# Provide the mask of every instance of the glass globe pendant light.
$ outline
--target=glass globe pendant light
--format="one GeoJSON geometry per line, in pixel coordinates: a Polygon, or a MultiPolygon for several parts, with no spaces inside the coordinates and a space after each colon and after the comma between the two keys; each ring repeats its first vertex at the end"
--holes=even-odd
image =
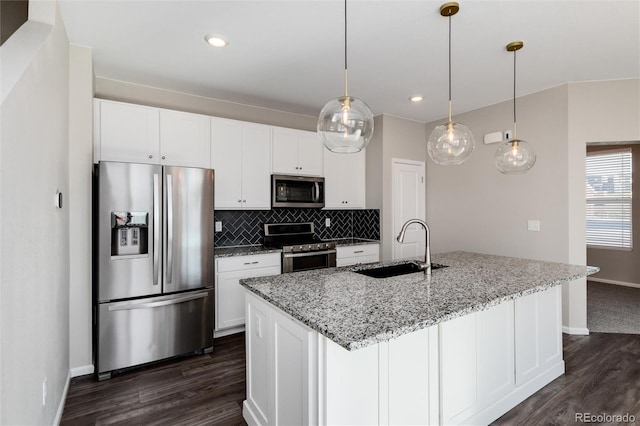
{"type": "Polygon", "coordinates": [[[344,23],[345,27],[344,66],[344,81],[345,91],[344,96],[330,101],[323,107],[320,113],[317,125],[317,130],[326,148],[333,152],[340,153],[356,153],[365,148],[373,136],[374,124],[373,114],[368,106],[362,101],[348,94],[347,39],[347,1],[345,0],[344,23]]]}
{"type": "Polygon", "coordinates": [[[516,111],[516,51],[523,47],[523,41],[515,41],[506,45],[506,50],[514,53],[514,83],[513,106],[513,116],[514,120],[513,129],[513,139],[507,141],[500,145],[495,154],[495,164],[497,169],[504,174],[514,174],[527,172],[533,167],[536,161],[536,155],[528,142],[517,138],[516,111]]]}
{"type": "Polygon", "coordinates": [[[475,144],[473,135],[469,128],[463,124],[459,123],[453,122],[451,116],[452,112],[451,79],[451,16],[455,15],[459,10],[459,4],[455,2],[450,2],[442,5],[440,9],[440,14],[445,17],[449,17],[449,97],[448,120],[446,123],[438,125],[432,132],[427,143],[428,154],[435,163],[442,165],[458,165],[464,163],[470,156],[474,150],[475,144]]]}

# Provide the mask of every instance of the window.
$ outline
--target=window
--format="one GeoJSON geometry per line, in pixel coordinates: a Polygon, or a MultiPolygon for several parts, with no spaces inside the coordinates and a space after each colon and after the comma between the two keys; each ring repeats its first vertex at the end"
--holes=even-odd
{"type": "Polygon", "coordinates": [[[586,212],[587,245],[591,247],[603,248],[632,249],[632,157],[631,148],[612,151],[603,151],[588,153],[586,163],[586,195],[587,199],[586,212]]]}

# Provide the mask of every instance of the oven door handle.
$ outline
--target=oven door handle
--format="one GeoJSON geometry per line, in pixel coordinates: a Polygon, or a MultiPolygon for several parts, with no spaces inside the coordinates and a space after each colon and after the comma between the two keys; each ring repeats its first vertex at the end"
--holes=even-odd
{"type": "Polygon", "coordinates": [[[310,256],[319,255],[324,255],[337,253],[335,249],[331,249],[333,250],[319,251],[308,252],[294,253],[283,253],[283,257],[286,258],[306,257],[310,256]]]}

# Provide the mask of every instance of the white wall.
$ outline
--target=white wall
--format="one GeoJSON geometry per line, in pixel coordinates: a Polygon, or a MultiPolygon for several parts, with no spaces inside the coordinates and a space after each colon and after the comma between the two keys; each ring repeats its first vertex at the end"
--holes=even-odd
{"type": "Polygon", "coordinates": [[[375,118],[375,129],[374,136],[367,149],[367,173],[366,204],[367,208],[380,209],[381,217],[381,260],[390,260],[394,257],[392,245],[394,239],[392,217],[392,158],[407,159],[417,161],[426,161],[425,124],[389,115],[383,114],[375,118]]]}
{"type": "MultiPolygon", "coordinates": [[[[585,220],[585,169],[586,143],[597,141],[627,141],[640,139],[640,80],[628,80],[569,84],[518,98],[518,137],[531,143],[538,157],[536,165],[528,174],[506,176],[501,174],[493,166],[493,155],[498,145],[482,145],[483,135],[488,132],[503,131],[512,127],[512,103],[508,101],[454,117],[471,128],[476,138],[476,149],[470,159],[461,166],[443,167],[429,161],[427,165],[427,219],[432,231],[432,251],[464,250],[586,265],[585,220]],[[526,231],[528,219],[541,220],[541,232],[526,231]]],[[[563,286],[563,325],[566,332],[586,333],[586,279],[579,279],[563,286]]],[[[429,133],[437,123],[431,123],[426,126],[429,133]]]]}
{"type": "MultiPolygon", "coordinates": [[[[0,177],[1,220],[0,227],[0,424],[51,424],[55,421],[68,378],[69,364],[69,208],[58,209],[53,205],[56,189],[68,195],[68,70],[69,56],[67,36],[55,3],[35,1],[54,13],[52,20],[55,24],[44,37],[43,43],[37,43],[32,58],[3,99],[1,108],[0,177]],[[46,377],[47,404],[42,406],[42,388],[46,377]]],[[[3,68],[13,59],[2,50],[3,68]]],[[[34,45],[24,44],[25,49],[34,45]]]]}
{"type": "Polygon", "coordinates": [[[69,324],[70,336],[69,347],[72,376],[93,373],[92,345],[91,297],[92,293],[91,276],[91,245],[92,225],[91,220],[93,139],[93,69],[91,49],[79,46],[70,45],[69,52],[69,193],[67,204],[69,209],[70,269],[69,295],[70,299],[69,324]]]}
{"type": "MultiPolygon", "coordinates": [[[[567,156],[567,86],[561,86],[518,99],[518,137],[529,142],[537,154],[537,161],[533,169],[526,174],[503,175],[494,166],[494,154],[500,144],[483,145],[483,134],[511,129],[513,120],[511,100],[454,117],[454,121],[467,124],[476,138],[476,147],[470,159],[460,166],[440,166],[429,160],[427,167],[427,219],[432,231],[432,251],[437,252],[460,250],[561,262],[568,262],[568,243],[566,232],[568,219],[567,156]],[[531,232],[526,229],[528,219],[540,220],[541,232],[531,232]]],[[[437,123],[430,123],[427,127],[430,133],[437,123]]]]}
{"type": "MultiPolygon", "coordinates": [[[[568,225],[566,234],[569,242],[568,259],[570,263],[586,264],[585,174],[586,142],[603,142],[640,140],[640,79],[627,80],[568,84],[569,101],[568,112],[568,146],[569,154],[567,166],[568,172],[568,225]]],[[[586,280],[582,279],[563,287],[563,324],[571,328],[586,330],[586,280]]]]}

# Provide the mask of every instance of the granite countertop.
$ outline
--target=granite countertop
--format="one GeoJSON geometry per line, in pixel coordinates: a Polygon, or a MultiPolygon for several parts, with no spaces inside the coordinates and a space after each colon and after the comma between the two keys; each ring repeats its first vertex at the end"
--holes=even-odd
{"type": "Polygon", "coordinates": [[[242,285],[259,296],[348,350],[354,350],[392,339],[405,334],[476,311],[483,310],[500,303],[549,288],[597,272],[598,268],[464,252],[452,252],[432,255],[432,262],[448,265],[447,268],[433,270],[431,277],[420,272],[382,279],[372,278],[352,271],[375,267],[380,264],[323,269],[241,280],[242,285]]]}
{"type": "MultiPolygon", "coordinates": [[[[215,259],[216,258],[249,255],[271,253],[280,253],[282,250],[278,248],[267,247],[260,245],[256,245],[252,246],[219,247],[215,247],[214,254],[215,259]]],[[[324,240],[335,242],[337,246],[362,245],[363,244],[378,244],[380,241],[372,240],[348,238],[346,239],[324,240]]]]}
{"type": "Polygon", "coordinates": [[[265,247],[261,245],[254,246],[248,246],[226,247],[218,247],[214,249],[214,258],[219,258],[237,256],[254,255],[259,254],[276,253],[280,253],[283,251],[279,248],[265,247]]]}

